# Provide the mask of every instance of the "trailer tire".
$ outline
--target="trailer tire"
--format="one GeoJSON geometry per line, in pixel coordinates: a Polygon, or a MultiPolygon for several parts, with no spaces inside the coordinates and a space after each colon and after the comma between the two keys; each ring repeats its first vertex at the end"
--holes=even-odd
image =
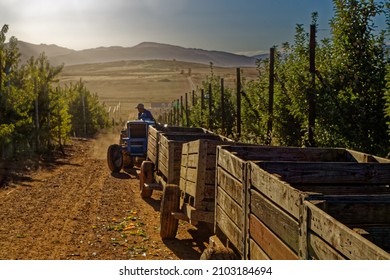
{"type": "Polygon", "coordinates": [[[175,185],[167,184],[164,188],[161,202],[160,207],[160,235],[162,239],[170,239],[175,238],[177,232],[178,226],[178,220],[172,214],[172,212],[179,212],[180,196],[180,191],[179,186],[175,185]]]}
{"type": "Polygon", "coordinates": [[[224,247],[212,246],[210,246],[204,250],[200,258],[200,260],[236,260],[238,259],[236,255],[232,249],[224,247]]]}
{"type": "Polygon", "coordinates": [[[145,187],[144,183],[153,183],[154,181],[154,173],[153,175],[154,170],[154,166],[152,162],[150,161],[143,161],[140,168],[140,193],[142,198],[150,198],[153,192],[153,189],[149,189],[145,187]]]}
{"type": "Polygon", "coordinates": [[[123,161],[122,147],[120,145],[116,144],[111,144],[113,145],[110,145],[107,151],[107,161],[109,168],[112,171],[110,172],[116,173],[120,171],[122,169],[123,161]]]}

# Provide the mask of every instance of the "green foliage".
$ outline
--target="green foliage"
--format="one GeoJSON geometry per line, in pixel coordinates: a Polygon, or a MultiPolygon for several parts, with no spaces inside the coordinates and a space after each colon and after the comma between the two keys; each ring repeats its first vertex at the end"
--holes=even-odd
{"type": "Polygon", "coordinates": [[[71,122],[72,126],[71,133],[72,135],[83,136],[92,136],[100,130],[105,127],[109,127],[109,120],[107,110],[99,102],[98,96],[96,94],[92,94],[87,88],[84,82],[81,80],[76,83],[77,84],[72,84],[67,87],[67,91],[69,103],[69,111],[71,115],[71,122]]]}
{"type": "Polygon", "coordinates": [[[59,87],[58,78],[64,66],[52,66],[44,53],[37,58],[31,57],[25,65],[19,66],[20,54],[17,45],[17,39],[13,37],[5,44],[8,25],[4,25],[0,32],[0,157],[8,157],[15,153],[22,152],[47,152],[56,147],[61,148],[69,138],[71,132],[78,135],[89,136],[94,134],[100,129],[108,125],[108,117],[104,106],[99,103],[97,94],[92,95],[81,81],[74,86],[59,87]],[[86,133],[80,133],[78,120],[84,120],[74,107],[80,106],[81,100],[78,96],[85,96],[85,123],[86,133]]]}
{"type": "Polygon", "coordinates": [[[386,67],[389,61],[385,56],[384,32],[377,34],[374,27],[373,18],[377,15],[384,12],[384,6],[373,1],[363,1],[352,0],[348,1],[334,1],[335,11],[335,16],[331,23],[333,38],[333,64],[328,76],[332,90],[325,93],[328,98],[334,100],[339,109],[332,116],[324,112],[323,116],[328,124],[333,124],[338,132],[339,138],[344,139],[346,146],[351,148],[373,153],[384,154],[388,152],[388,138],[384,114],[385,103],[384,98],[386,67]]]}
{"type": "Polygon", "coordinates": [[[210,64],[210,75],[202,83],[203,87],[207,89],[204,93],[202,102],[202,96],[197,96],[195,106],[191,109],[189,118],[192,126],[197,126],[210,128],[217,132],[225,135],[232,136],[236,116],[234,102],[232,95],[232,90],[224,87],[224,101],[222,105],[222,97],[221,90],[222,92],[221,77],[214,75],[213,66],[214,65],[210,64]],[[222,118],[224,123],[224,131],[222,131],[222,118]],[[211,99],[211,110],[210,107],[210,97],[211,99]]]}
{"type": "MultiPolygon", "coordinates": [[[[333,0],[335,15],[330,24],[332,37],[317,41],[315,62],[316,66],[315,83],[313,83],[313,74],[309,70],[309,36],[303,25],[297,25],[293,43],[284,43],[282,48],[276,49],[273,115],[269,115],[268,108],[269,96],[269,58],[258,62],[258,80],[243,83],[243,94],[241,114],[242,118],[242,141],[261,143],[268,143],[267,122],[271,119],[273,123],[272,145],[305,146],[308,140],[308,115],[309,111],[308,96],[314,93],[316,101],[316,115],[314,135],[317,146],[344,147],[383,156],[389,155],[390,123],[390,80],[389,51],[385,44],[390,34],[390,28],[384,31],[378,31],[373,23],[376,15],[385,14],[388,27],[390,27],[390,4],[369,0],[333,0]]],[[[200,110],[199,101],[191,111],[193,123],[199,125],[208,125],[209,118],[215,131],[220,127],[220,108],[217,97],[213,102],[214,109],[210,117],[207,109],[200,110]]],[[[218,92],[219,77],[215,77],[211,68],[211,76],[202,84],[206,90],[211,83],[212,92],[218,92]]],[[[235,117],[235,97],[230,90],[228,115],[235,117]]],[[[318,14],[313,12],[311,24],[316,25],[318,14]]]]}

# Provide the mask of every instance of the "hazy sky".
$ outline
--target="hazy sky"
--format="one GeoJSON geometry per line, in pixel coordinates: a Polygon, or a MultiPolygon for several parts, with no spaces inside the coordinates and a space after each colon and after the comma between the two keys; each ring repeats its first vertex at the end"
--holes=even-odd
{"type": "Polygon", "coordinates": [[[311,22],[311,13],[315,11],[319,12],[319,36],[329,36],[329,20],[333,15],[332,0],[0,0],[0,29],[3,24],[8,24],[10,28],[7,36],[14,36],[21,40],[36,44],[55,44],[77,50],[102,46],[133,46],[144,41],[166,43],[180,46],[234,52],[251,52],[261,50],[267,51],[271,46],[293,41],[296,23],[304,24],[308,29],[311,22]]]}

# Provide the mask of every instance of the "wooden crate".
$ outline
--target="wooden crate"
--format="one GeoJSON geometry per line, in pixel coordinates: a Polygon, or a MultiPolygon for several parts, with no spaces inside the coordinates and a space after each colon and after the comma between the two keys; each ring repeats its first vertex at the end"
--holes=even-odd
{"type": "Polygon", "coordinates": [[[188,142],[193,141],[200,139],[206,139],[220,141],[227,141],[227,138],[215,134],[207,133],[174,133],[168,132],[166,133],[161,133],[160,136],[158,151],[158,172],[162,174],[165,179],[167,184],[174,184],[179,185],[180,181],[180,172],[181,166],[182,148],[183,144],[188,142]]]}
{"type": "Polygon", "coordinates": [[[212,133],[204,128],[196,127],[187,127],[167,126],[156,125],[152,126],[149,126],[148,135],[148,143],[147,156],[149,160],[153,162],[157,169],[158,159],[158,145],[161,133],[181,134],[202,133],[212,133]]]}
{"type": "Polygon", "coordinates": [[[216,150],[218,145],[226,144],[226,141],[218,140],[201,139],[183,144],[182,148],[181,165],[180,178],[181,202],[180,207],[190,220],[207,222],[213,224],[214,222],[215,194],[215,177],[216,155],[216,150]]]}
{"type": "Polygon", "coordinates": [[[247,212],[249,217],[245,253],[247,259],[390,259],[390,243],[388,239],[390,232],[390,163],[328,162],[270,162],[248,162],[249,195],[247,212]]]}
{"type": "Polygon", "coordinates": [[[148,160],[150,160],[155,166],[157,165],[158,153],[158,147],[159,135],[162,131],[162,127],[160,126],[149,126],[148,133],[148,137],[147,156],[148,160]]]}
{"type": "MultiPolygon", "coordinates": [[[[217,168],[215,224],[215,233],[221,238],[230,242],[238,253],[243,258],[248,258],[248,253],[254,240],[248,241],[247,234],[247,230],[253,220],[248,220],[250,209],[251,197],[248,171],[249,161],[277,161],[316,162],[320,163],[325,162],[389,162],[388,160],[355,151],[339,148],[300,148],[286,147],[252,146],[219,146],[217,152],[217,168]]],[[[254,258],[267,258],[265,254],[259,250],[251,256],[254,258]]],[[[298,198],[302,193],[287,184],[292,193],[298,192],[298,198]]],[[[294,258],[294,253],[290,250],[289,258],[294,258]]],[[[270,245],[273,237],[269,236],[270,245]]],[[[269,175],[266,171],[264,176],[269,175]]],[[[272,209],[267,209],[267,211],[272,211],[272,209]]],[[[285,197],[286,201],[290,198],[285,197]]]]}

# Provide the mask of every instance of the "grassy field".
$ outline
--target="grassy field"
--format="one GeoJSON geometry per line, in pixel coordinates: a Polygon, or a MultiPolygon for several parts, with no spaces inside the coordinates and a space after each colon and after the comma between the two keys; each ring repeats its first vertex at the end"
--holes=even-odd
{"type": "MultiPolygon", "coordinates": [[[[88,89],[93,93],[97,93],[100,99],[106,106],[111,118],[126,120],[130,119],[135,119],[137,111],[134,107],[139,103],[144,103],[146,107],[151,110],[155,117],[164,111],[175,100],[194,90],[196,93],[200,92],[202,81],[211,73],[209,65],[191,63],[175,61],[123,61],[81,65],[65,66],[60,78],[62,84],[79,81],[81,78],[86,84],[88,89]]],[[[224,68],[214,67],[213,71],[215,75],[219,76],[225,80],[225,87],[235,88],[236,80],[236,68],[224,68]]],[[[246,68],[242,70],[242,77],[248,80],[256,78],[256,68],[246,68]]]]}

